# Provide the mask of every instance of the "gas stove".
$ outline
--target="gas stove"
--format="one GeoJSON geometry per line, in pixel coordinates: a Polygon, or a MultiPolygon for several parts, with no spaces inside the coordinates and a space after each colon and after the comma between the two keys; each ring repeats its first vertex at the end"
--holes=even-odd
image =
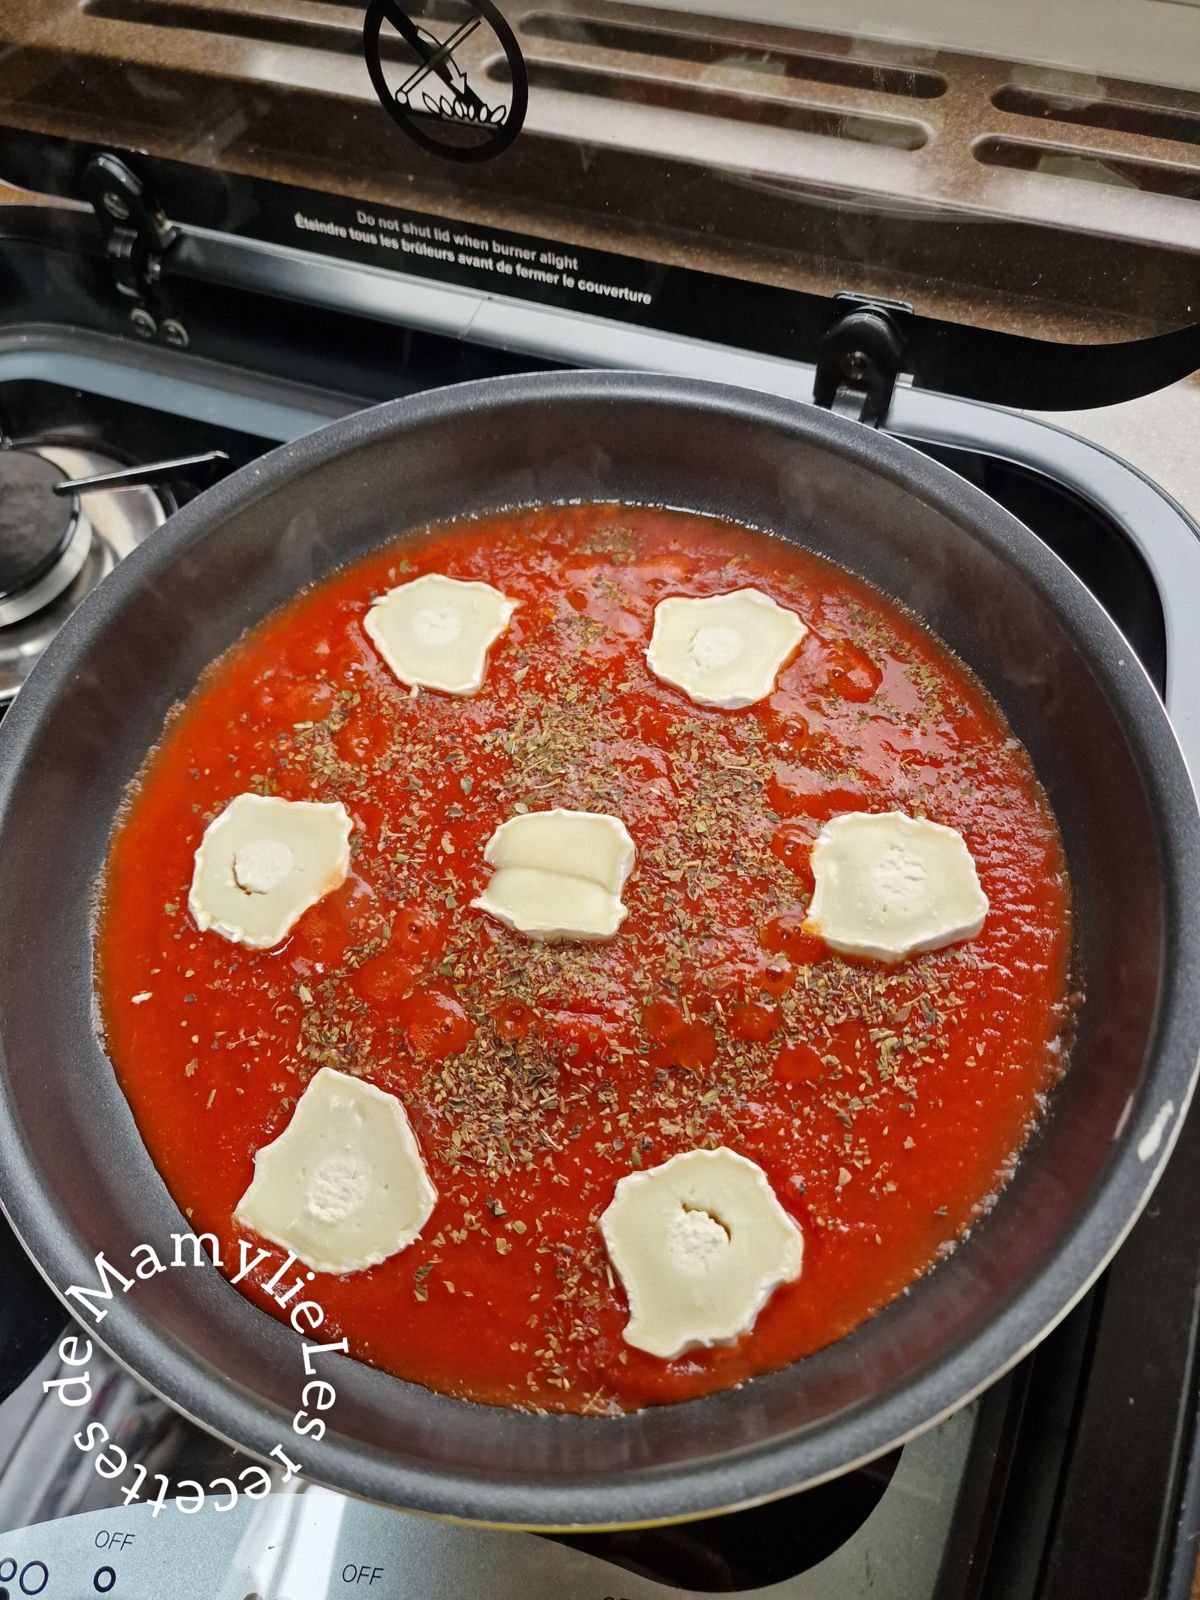
{"type": "MultiPolygon", "coordinates": [[[[1190,1187],[1200,1152],[1200,1120],[1194,1114],[1151,1205],[1102,1281],[1022,1365],[937,1427],[879,1460],[775,1504],[671,1528],[544,1537],[465,1528],[402,1515],[293,1480],[265,1499],[186,1515],[103,1479],[71,1437],[98,1421],[157,1479],[212,1482],[245,1464],[100,1354],[88,1405],[66,1411],[43,1386],[61,1374],[62,1309],[9,1239],[0,1246],[5,1291],[0,1310],[0,1551],[0,1600],[21,1595],[307,1600],[353,1592],[458,1600],[503,1596],[571,1600],[727,1593],[805,1600],[1007,1600],[1188,1594],[1195,1564],[1200,1495],[1194,1355],[1200,1218],[1190,1187]]],[[[0,699],[12,696],[47,639],[114,562],[202,488],[217,453],[236,466],[361,405],[473,376],[589,360],[688,372],[811,398],[812,368],[626,329],[601,342],[592,322],[516,308],[507,335],[488,306],[488,343],[433,325],[414,286],[412,325],[381,338],[358,317],[312,310],[301,338],[270,339],[279,306],[226,289],[227,320],[254,332],[203,357],[52,321],[27,256],[4,263],[26,292],[31,319],[0,334],[0,699]],[[132,487],[63,485],[165,461],[132,487]]],[[[1165,698],[1186,751],[1200,763],[1200,537],[1190,516],[1136,470],[1090,443],[1020,414],[901,387],[887,427],[1000,499],[1079,573],[1118,622],[1165,698]]]]}

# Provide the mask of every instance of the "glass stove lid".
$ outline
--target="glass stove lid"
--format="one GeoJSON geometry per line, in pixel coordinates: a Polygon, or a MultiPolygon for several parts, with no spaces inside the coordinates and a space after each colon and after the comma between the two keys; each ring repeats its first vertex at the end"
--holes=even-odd
{"type": "MultiPolygon", "coordinates": [[[[921,313],[1068,341],[1107,341],[1159,332],[1200,320],[1200,3],[1196,0],[1026,0],[1001,6],[989,0],[861,0],[762,0],[699,11],[672,0],[639,7],[605,0],[303,0],[5,0],[0,9],[0,126],[181,162],[235,179],[265,180],[356,203],[377,235],[381,207],[466,226],[515,229],[572,250],[601,249],[641,261],[829,295],[842,290],[911,302],[921,313]],[[364,9],[378,55],[375,84],[364,56],[364,9]]],[[[289,243],[319,253],[355,218],[309,206],[289,243]]],[[[225,212],[187,220],[232,227],[247,191],[235,186],[225,212]]],[[[520,293],[520,258],[496,280],[496,291],[520,293]]],[[[421,268],[436,271],[436,237],[421,268]]],[[[374,238],[383,265],[393,244],[374,238]]],[[[528,271],[565,269],[533,259],[528,271]]]]}

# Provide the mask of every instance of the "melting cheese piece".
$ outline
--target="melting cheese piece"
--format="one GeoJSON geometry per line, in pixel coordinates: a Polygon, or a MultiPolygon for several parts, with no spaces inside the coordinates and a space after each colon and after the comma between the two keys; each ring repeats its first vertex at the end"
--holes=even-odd
{"type": "Polygon", "coordinates": [[[913,953],[938,949],[980,934],[988,909],[973,860],[960,834],[951,828],[896,812],[881,814],[853,813],[837,817],[823,827],[810,856],[816,886],[804,928],[840,952],[894,963],[913,953]]]}
{"type": "Polygon", "coordinates": [[[599,1223],[607,1250],[627,1295],[630,1315],[622,1336],[631,1345],[668,1361],[693,1348],[732,1343],[753,1327],[758,1314],[776,1288],[799,1277],[803,1260],[803,1237],[797,1224],[782,1208],[760,1166],[727,1148],[680,1153],[660,1166],[623,1177],[599,1223]]]}
{"type": "Polygon", "coordinates": [[[619,897],[637,856],[633,841],[621,820],[604,814],[556,809],[518,815],[496,828],[485,850],[485,861],[495,869],[485,892],[471,903],[513,929],[542,941],[608,939],[614,936],[628,912],[619,897]]]}
{"type": "Polygon", "coordinates": [[[342,1274],[375,1266],[415,1242],[432,1212],[438,1196],[425,1168],[415,1136],[400,1100],[374,1086],[329,1067],[321,1068],[307,1085],[283,1134],[256,1152],[254,1178],[235,1209],[234,1220],[288,1251],[314,1271],[342,1274]]]}
{"type": "Polygon", "coordinates": [[[747,588],[705,599],[667,598],[656,604],[651,643],[645,656],[656,677],[680,688],[698,704],[738,710],[771,695],[779,672],[809,630],[797,615],[754,588],[747,588]]]}
{"type": "Polygon", "coordinates": [[[414,693],[421,686],[460,696],[474,695],[482,685],[489,648],[504,633],[518,603],[486,583],[461,581],[438,574],[429,574],[392,589],[368,609],[363,628],[394,675],[414,693]]]}
{"type": "Polygon", "coordinates": [[[211,930],[232,941],[256,948],[269,948],[281,942],[305,911],[343,883],[349,871],[351,820],[342,803],[296,802],[244,792],[233,799],[221,814],[208,825],[194,856],[194,870],[188,905],[199,930],[211,930]]]}

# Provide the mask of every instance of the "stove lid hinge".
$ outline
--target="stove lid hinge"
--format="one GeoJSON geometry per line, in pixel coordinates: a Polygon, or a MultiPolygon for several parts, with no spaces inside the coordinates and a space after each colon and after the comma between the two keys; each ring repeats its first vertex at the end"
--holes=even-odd
{"type": "Polygon", "coordinates": [[[902,373],[908,327],[914,315],[911,304],[842,292],[834,297],[835,316],[819,345],[814,386],[814,403],[878,428],[886,421],[895,387],[902,373]]]}
{"type": "Polygon", "coordinates": [[[144,338],[163,337],[170,345],[185,346],[188,338],[182,324],[169,313],[162,286],[162,262],[179,235],[139,178],[119,157],[107,152],[93,156],[85,166],[80,180],[83,194],[94,210],[103,233],[106,255],[118,293],[130,303],[130,322],[135,331],[144,338]]]}

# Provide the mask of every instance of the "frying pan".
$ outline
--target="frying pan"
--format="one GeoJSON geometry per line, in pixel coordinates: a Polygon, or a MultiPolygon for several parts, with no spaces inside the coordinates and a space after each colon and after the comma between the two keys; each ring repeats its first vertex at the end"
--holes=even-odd
{"type": "Polygon", "coordinates": [[[205,1427],[261,1456],[290,1441],[309,1478],[392,1505],[495,1524],[548,1528],[612,1526],[691,1517],[780,1495],[869,1459],[949,1413],[1023,1355],[1081,1296],[1127,1233],[1165,1163],[1191,1094],[1200,1044],[1200,822],[1190,782],[1163,708],[1124,639],[1083,585],[1024,527],[960,478],[884,435],[808,407],[723,387],[646,375],[542,374],[460,386],[354,415],[246,467],[189,505],[115,571],[60,633],[0,728],[0,1195],[13,1227],[54,1287],[93,1282],[96,1253],[124,1266],[133,1247],[187,1228],[150,1161],[94,1031],[91,900],[121,796],[176,702],[240,633],[307,584],[421,524],[538,500],[628,500],[687,508],[763,526],[828,556],[912,607],[989,686],[1031,754],[1060,820],[1074,881],[1083,1000],[1071,1066],[1001,1199],[949,1259],[855,1332],[798,1363],[732,1391],[615,1419],[541,1416],[453,1400],[340,1357],[325,1357],[338,1397],[319,1445],[289,1433],[303,1379],[300,1340],[206,1268],[166,1272],[115,1299],[98,1336],[136,1375],[205,1427]]]}

